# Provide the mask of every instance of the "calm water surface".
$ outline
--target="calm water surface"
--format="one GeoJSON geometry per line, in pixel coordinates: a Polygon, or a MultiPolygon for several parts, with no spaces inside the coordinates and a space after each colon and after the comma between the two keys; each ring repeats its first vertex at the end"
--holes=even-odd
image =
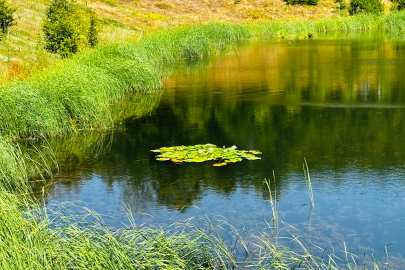
{"type": "Polygon", "coordinates": [[[375,254],[380,261],[387,244],[391,261],[401,264],[405,253],[405,42],[395,40],[380,33],[352,34],[335,34],[308,40],[287,40],[255,43],[239,47],[236,54],[210,58],[190,65],[188,69],[165,79],[165,90],[156,101],[156,108],[147,115],[140,118],[130,116],[121,122],[112,134],[92,134],[77,138],[69,138],[60,143],[68,146],[55,147],[56,155],[61,156],[60,181],[49,190],[46,200],[50,208],[65,201],[83,202],[106,217],[107,224],[117,228],[124,219],[123,204],[129,206],[138,224],[146,223],[163,226],[192,217],[224,218],[240,230],[266,227],[265,220],[271,220],[271,208],[263,180],[272,178],[274,170],[276,182],[273,186],[277,192],[277,207],[281,220],[298,228],[301,232],[284,229],[300,236],[315,250],[314,244],[324,248],[333,247],[338,254],[345,242],[349,250],[361,256],[375,254]],[[156,161],[150,150],[165,146],[202,144],[209,143],[228,147],[235,145],[240,149],[256,149],[263,152],[261,160],[240,162],[223,167],[213,167],[211,162],[178,165],[156,161]],[[315,206],[311,214],[302,164],[305,157],[311,173],[315,206]],[[64,156],[63,147],[70,149],[64,156]]]}

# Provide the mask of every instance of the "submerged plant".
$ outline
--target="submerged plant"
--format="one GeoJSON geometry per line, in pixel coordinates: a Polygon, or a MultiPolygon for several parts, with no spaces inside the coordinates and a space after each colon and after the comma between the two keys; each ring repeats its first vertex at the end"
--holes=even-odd
{"type": "Polygon", "coordinates": [[[261,154],[261,152],[256,150],[237,150],[237,146],[233,146],[228,148],[220,148],[215,145],[211,144],[198,144],[200,145],[188,146],[184,146],[162,147],[155,150],[150,151],[160,153],[162,154],[156,156],[156,160],[161,161],[171,161],[175,163],[190,162],[204,162],[210,160],[216,160],[220,161],[212,166],[217,166],[217,167],[226,165],[229,163],[233,163],[242,161],[244,159],[253,160],[262,159],[256,156],[257,154],[261,154]]]}

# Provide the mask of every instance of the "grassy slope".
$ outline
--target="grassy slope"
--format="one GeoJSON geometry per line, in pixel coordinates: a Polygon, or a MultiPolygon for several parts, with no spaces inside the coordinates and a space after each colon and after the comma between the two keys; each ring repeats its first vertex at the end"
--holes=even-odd
{"type": "MultiPolygon", "coordinates": [[[[102,44],[125,40],[134,40],[139,38],[142,32],[148,33],[181,25],[187,25],[204,22],[227,22],[236,23],[259,22],[274,20],[317,19],[347,15],[347,10],[339,11],[333,0],[320,0],[319,6],[289,6],[282,0],[243,0],[235,5],[233,0],[206,0],[202,1],[192,0],[183,1],[177,0],[165,0],[159,1],[145,0],[77,0],[83,5],[87,4],[99,14],[102,22],[100,39],[102,44]]],[[[42,23],[46,8],[51,0],[12,0],[12,5],[17,8],[16,16],[17,20],[17,25],[11,28],[9,34],[0,41],[0,82],[6,82],[11,79],[18,79],[25,78],[30,74],[49,66],[58,61],[59,57],[43,51],[42,30],[42,23]]]]}
{"type": "MultiPolygon", "coordinates": [[[[101,18],[101,29],[100,40],[102,44],[126,40],[136,40],[140,37],[160,30],[183,25],[190,25],[203,22],[220,22],[241,23],[294,20],[303,19],[316,20],[326,18],[348,16],[347,10],[339,10],[333,0],[320,0],[318,6],[303,6],[299,5],[289,6],[282,0],[243,0],[237,4],[232,0],[206,0],[202,1],[192,0],[163,0],[159,1],[151,0],[76,0],[79,4],[90,6],[101,18]]],[[[16,9],[17,25],[11,28],[9,34],[0,40],[0,83],[4,83],[10,80],[23,79],[31,74],[50,66],[59,61],[59,57],[43,50],[42,23],[46,8],[51,0],[9,0],[16,9]]],[[[390,0],[384,0],[387,12],[391,4],[390,0]]]]}

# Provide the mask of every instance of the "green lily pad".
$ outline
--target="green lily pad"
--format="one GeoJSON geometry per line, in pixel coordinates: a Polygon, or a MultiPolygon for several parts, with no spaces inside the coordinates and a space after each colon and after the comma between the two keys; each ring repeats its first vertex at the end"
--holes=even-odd
{"type": "Polygon", "coordinates": [[[257,154],[261,154],[261,152],[256,150],[252,150],[248,151],[244,150],[237,150],[237,146],[233,146],[228,148],[223,147],[223,148],[218,147],[212,144],[198,144],[200,145],[186,146],[183,145],[181,146],[163,147],[150,151],[156,153],[161,153],[156,156],[156,160],[161,161],[171,161],[177,164],[181,164],[183,162],[198,162],[196,163],[212,160],[218,161],[219,162],[214,164],[222,164],[220,165],[214,165],[218,167],[226,165],[228,163],[234,163],[242,161],[244,159],[253,160],[262,159],[256,156],[257,154]]]}

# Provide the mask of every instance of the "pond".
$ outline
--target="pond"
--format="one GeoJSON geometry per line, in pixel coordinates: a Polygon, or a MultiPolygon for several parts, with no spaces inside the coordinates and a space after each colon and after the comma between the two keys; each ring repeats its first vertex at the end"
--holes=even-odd
{"type": "Polygon", "coordinates": [[[405,255],[405,138],[405,41],[376,32],[322,35],[308,40],[277,40],[243,44],[228,54],[189,63],[188,67],[164,79],[164,92],[150,94],[153,101],[145,105],[149,109],[144,116],[138,117],[126,109],[137,100],[129,98],[121,105],[125,114],[117,123],[117,128],[110,132],[91,132],[50,142],[59,160],[59,178],[56,184],[48,187],[45,197],[49,209],[68,201],[84,204],[105,216],[108,226],[119,227],[125,220],[124,205],[131,209],[137,224],[147,223],[153,226],[164,226],[193,217],[208,217],[212,219],[225,219],[238,229],[261,229],[273,217],[264,179],[273,179],[272,188],[276,191],[277,211],[283,225],[285,234],[299,235],[309,247],[333,248],[339,256],[345,247],[362,258],[364,253],[370,258],[373,253],[378,261],[384,261],[386,245],[391,264],[403,264],[405,255]],[[214,167],[213,162],[177,164],[157,161],[150,150],[165,146],[208,144],[229,147],[235,145],[242,150],[258,150],[262,152],[260,160],[247,160],[221,167],[214,167]],[[311,209],[303,168],[304,158],[308,164],[312,185],[315,208],[311,209]]]}

